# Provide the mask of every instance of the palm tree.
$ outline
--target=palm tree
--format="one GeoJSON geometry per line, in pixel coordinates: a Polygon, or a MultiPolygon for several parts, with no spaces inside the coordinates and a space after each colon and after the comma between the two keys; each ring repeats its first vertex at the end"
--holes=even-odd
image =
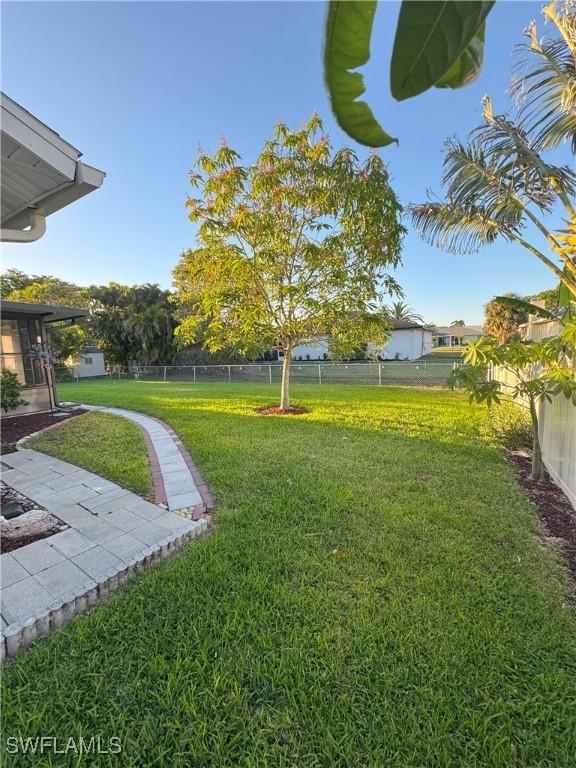
{"type": "Polygon", "coordinates": [[[484,333],[497,339],[501,344],[505,344],[512,338],[517,338],[519,331],[519,326],[527,321],[527,312],[518,305],[515,305],[499,300],[503,298],[513,299],[520,303],[523,299],[517,294],[510,292],[501,297],[496,297],[486,304],[485,309],[485,318],[483,328],[484,333]]]}
{"type": "Polygon", "coordinates": [[[557,147],[565,141],[571,141],[572,151],[576,153],[576,6],[573,0],[568,0],[558,9],[556,1],[541,9],[546,18],[554,23],[560,33],[560,38],[549,40],[538,38],[536,25],[533,21],[525,33],[528,42],[519,47],[522,54],[511,89],[511,93],[519,107],[520,117],[529,129],[536,151],[557,147]]]}
{"type": "Polygon", "coordinates": [[[523,50],[531,54],[532,68],[512,86],[515,96],[522,99],[515,122],[505,115],[495,115],[489,97],[483,100],[484,122],[471,133],[467,144],[452,138],[447,143],[443,179],[446,194],[444,202],[433,201],[408,207],[414,226],[424,240],[445,250],[460,253],[474,252],[501,237],[522,246],[549,268],[572,295],[576,297],[576,174],[570,165],[558,166],[547,162],[542,156],[543,150],[569,140],[574,143],[576,132],[576,21],[573,0],[567,0],[559,12],[554,3],[543,11],[557,26],[561,37],[550,42],[538,42],[534,26],[528,33],[530,42],[523,50]],[[557,205],[563,207],[568,219],[568,231],[554,233],[547,227],[546,218],[557,205]],[[528,240],[525,234],[526,225],[530,225],[544,238],[543,245],[528,240]]]}
{"type": "Polygon", "coordinates": [[[386,312],[391,319],[400,320],[417,323],[424,323],[422,316],[415,312],[415,310],[410,305],[400,300],[385,307],[386,312]]]}

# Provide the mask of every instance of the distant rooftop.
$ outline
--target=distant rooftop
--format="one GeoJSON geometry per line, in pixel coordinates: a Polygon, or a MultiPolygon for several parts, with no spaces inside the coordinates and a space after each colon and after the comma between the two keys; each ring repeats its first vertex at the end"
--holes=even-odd
{"type": "Polygon", "coordinates": [[[476,325],[467,325],[463,326],[446,326],[436,327],[433,329],[433,333],[439,335],[465,336],[470,335],[482,335],[483,331],[482,326],[476,325]]]}
{"type": "Polygon", "coordinates": [[[421,323],[403,320],[391,320],[391,326],[393,330],[417,329],[422,328],[422,329],[431,330],[431,327],[424,323],[421,323]]]}

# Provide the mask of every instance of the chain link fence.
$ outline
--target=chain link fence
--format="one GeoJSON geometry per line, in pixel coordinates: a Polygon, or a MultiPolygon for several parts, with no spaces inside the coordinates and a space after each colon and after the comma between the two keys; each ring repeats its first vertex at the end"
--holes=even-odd
{"type": "MultiPolygon", "coordinates": [[[[423,386],[445,386],[451,371],[460,363],[419,361],[411,362],[375,362],[335,363],[326,361],[317,363],[311,362],[292,362],[290,377],[292,383],[325,384],[353,384],[423,386]]],[[[133,366],[129,368],[113,368],[105,374],[110,378],[126,378],[143,381],[189,382],[193,383],[216,382],[231,383],[244,382],[280,384],[283,366],[278,362],[257,364],[157,366],[133,366]]]]}

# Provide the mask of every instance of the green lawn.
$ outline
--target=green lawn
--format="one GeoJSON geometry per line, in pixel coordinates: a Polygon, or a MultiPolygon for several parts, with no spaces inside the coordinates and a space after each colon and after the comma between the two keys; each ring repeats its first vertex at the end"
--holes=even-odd
{"type": "Polygon", "coordinates": [[[63,460],[71,462],[105,477],[137,494],[153,499],[153,491],[145,443],[139,428],[133,423],[121,417],[103,413],[92,412],[63,422],[57,429],[48,430],[28,443],[27,447],[46,453],[63,460]]]}
{"type": "Polygon", "coordinates": [[[220,501],[213,534],[130,583],[112,599],[16,659],[4,674],[3,735],[119,736],[123,755],[87,759],[26,757],[6,765],[257,768],[374,768],[573,767],[576,751],[576,626],[563,565],[541,540],[535,514],[487,435],[486,412],[455,393],[374,387],[295,386],[293,399],[313,410],[300,417],[262,417],[253,409],[277,401],[277,389],[266,385],[156,384],[119,381],[61,386],[62,398],[134,408],[164,419],[180,434],[220,501]]]}

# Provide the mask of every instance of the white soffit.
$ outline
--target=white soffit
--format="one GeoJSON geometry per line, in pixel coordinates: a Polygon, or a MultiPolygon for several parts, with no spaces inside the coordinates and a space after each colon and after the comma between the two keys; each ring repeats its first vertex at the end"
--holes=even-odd
{"type": "Polygon", "coordinates": [[[4,94],[0,94],[1,112],[1,148],[0,159],[1,181],[1,228],[18,230],[30,226],[30,214],[34,212],[48,216],[101,186],[105,176],[103,172],[84,164],[80,161],[81,153],[30,113],[4,94]]]}

